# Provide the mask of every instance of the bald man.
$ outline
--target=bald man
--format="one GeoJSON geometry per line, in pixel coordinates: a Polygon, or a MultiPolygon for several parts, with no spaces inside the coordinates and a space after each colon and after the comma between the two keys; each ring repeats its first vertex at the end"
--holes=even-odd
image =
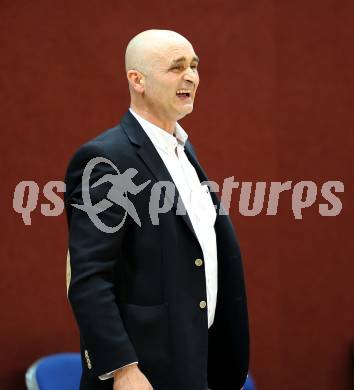
{"type": "MultiPolygon", "coordinates": [[[[126,49],[125,64],[131,99],[130,108],[118,125],[80,147],[71,160],[67,169],[65,203],[69,228],[68,279],[68,297],[79,327],[83,368],[80,389],[149,390],[238,390],[243,386],[248,370],[249,341],[246,297],[240,250],[231,221],[212,188],[205,183],[208,179],[198,160],[186,132],[177,122],[191,112],[199,83],[198,68],[199,59],[189,41],[175,31],[149,30],[139,34],[130,41],[126,49]]],[[[214,132],[217,143],[216,129],[208,129],[207,117],[202,129],[214,132]]]]}

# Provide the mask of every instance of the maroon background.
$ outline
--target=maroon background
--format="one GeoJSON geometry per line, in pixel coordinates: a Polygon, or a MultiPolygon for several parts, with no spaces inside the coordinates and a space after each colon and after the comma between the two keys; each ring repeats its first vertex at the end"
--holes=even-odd
{"type": "Polygon", "coordinates": [[[352,382],[350,348],[354,338],[353,291],[353,178],[354,2],[349,0],[215,1],[142,2],[114,1],[29,1],[3,0],[0,5],[1,19],[0,117],[1,125],[2,230],[1,259],[1,350],[0,389],[24,389],[24,371],[35,359],[45,354],[78,350],[78,333],[66,299],[65,282],[65,266],[67,234],[65,216],[48,218],[41,215],[39,205],[48,201],[41,195],[30,226],[24,226],[20,215],[12,210],[12,196],[16,184],[23,180],[35,180],[41,189],[48,180],[62,180],[70,156],[80,144],[116,123],[128,107],[128,94],[123,65],[124,50],[129,39],[137,33],[150,27],[174,29],[189,38],[201,60],[200,71],[201,83],[194,113],[181,122],[189,134],[210,177],[221,184],[225,177],[233,176],[240,181],[290,181],[313,180],[320,188],[326,180],[342,180],[346,191],[340,195],[344,210],[336,217],[321,217],[317,209],[322,200],[319,195],[316,204],[303,211],[303,220],[295,220],[291,210],[291,194],[281,196],[278,216],[265,216],[265,209],[257,217],[243,217],[238,211],[239,190],[235,190],[232,202],[232,214],[243,250],[248,288],[252,344],[251,370],[260,390],[350,390],[352,382]]]}

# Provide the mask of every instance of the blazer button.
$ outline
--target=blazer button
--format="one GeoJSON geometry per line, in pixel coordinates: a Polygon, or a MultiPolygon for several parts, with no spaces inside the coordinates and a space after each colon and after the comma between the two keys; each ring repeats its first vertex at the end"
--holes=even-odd
{"type": "Polygon", "coordinates": [[[198,257],[195,261],[195,265],[199,267],[202,266],[203,262],[203,260],[199,258],[198,257]]]}
{"type": "Polygon", "coordinates": [[[200,301],[199,305],[201,309],[204,309],[207,305],[206,301],[200,301]]]}
{"type": "Polygon", "coordinates": [[[92,369],[92,367],[88,352],[86,349],[84,353],[88,369],[92,369]]]}

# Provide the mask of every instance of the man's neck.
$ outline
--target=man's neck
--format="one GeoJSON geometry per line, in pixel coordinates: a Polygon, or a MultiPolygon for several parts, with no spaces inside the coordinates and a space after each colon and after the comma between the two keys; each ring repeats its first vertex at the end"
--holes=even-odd
{"type": "Polygon", "coordinates": [[[176,123],[176,121],[164,121],[152,114],[148,111],[146,110],[140,109],[131,105],[130,108],[132,110],[141,117],[158,127],[164,130],[172,135],[174,134],[176,123]]]}

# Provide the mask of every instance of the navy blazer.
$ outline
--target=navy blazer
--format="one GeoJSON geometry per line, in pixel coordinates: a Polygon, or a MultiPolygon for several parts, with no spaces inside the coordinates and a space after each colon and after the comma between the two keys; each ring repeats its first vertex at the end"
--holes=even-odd
{"type": "MultiPolygon", "coordinates": [[[[80,147],[70,161],[65,180],[66,184],[65,203],[68,223],[71,276],[68,295],[80,332],[83,369],[81,389],[113,389],[113,380],[100,381],[98,376],[135,361],[139,361],[139,367],[149,380],[155,390],[230,390],[241,388],[248,372],[249,356],[249,338],[247,305],[241,255],[238,242],[229,215],[218,215],[215,224],[218,255],[218,292],[214,324],[208,329],[207,308],[199,306],[201,301],[207,301],[204,264],[197,266],[194,260],[203,258],[203,253],[187,214],[176,215],[178,193],[176,189],[172,207],[167,213],[159,214],[159,225],[152,224],[149,213],[151,187],[158,181],[173,181],[158,153],[143,129],[131,113],[127,112],[117,126],[106,131],[80,147]],[[108,158],[122,173],[133,167],[137,172],[132,181],[137,185],[150,181],[142,191],[135,195],[126,194],[133,203],[141,222],[141,227],[129,215],[125,217],[125,209],[115,203],[97,216],[108,226],[122,226],[116,233],[106,233],[95,227],[86,212],[71,204],[84,205],[83,194],[88,188],[82,185],[82,174],[87,163],[94,157],[108,158]]],[[[101,162],[92,169],[89,186],[106,174],[117,175],[113,165],[101,162]]],[[[186,155],[196,170],[201,182],[208,180],[197,159],[191,143],[187,141],[185,147],[186,155]]],[[[93,205],[105,198],[112,185],[108,182],[89,189],[93,205]]],[[[215,193],[211,193],[214,205],[219,209],[221,203],[215,193]]]]}

